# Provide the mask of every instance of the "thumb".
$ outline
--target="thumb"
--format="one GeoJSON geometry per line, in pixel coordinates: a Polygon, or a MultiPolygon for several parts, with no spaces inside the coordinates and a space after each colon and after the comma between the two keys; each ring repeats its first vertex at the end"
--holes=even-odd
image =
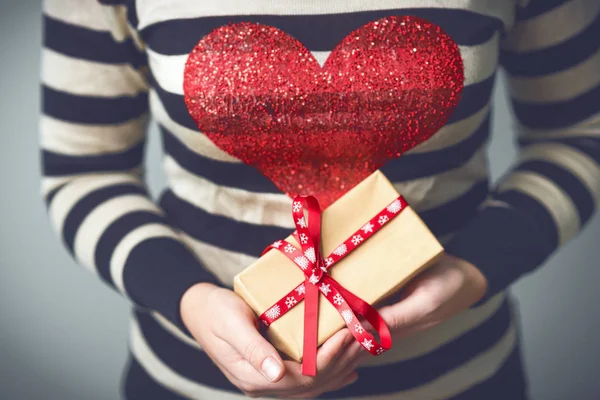
{"type": "Polygon", "coordinates": [[[249,363],[260,373],[271,382],[277,382],[283,377],[284,371],[284,364],[277,350],[261,335],[256,326],[254,317],[253,315],[245,319],[241,319],[239,324],[226,330],[224,339],[249,363]]]}

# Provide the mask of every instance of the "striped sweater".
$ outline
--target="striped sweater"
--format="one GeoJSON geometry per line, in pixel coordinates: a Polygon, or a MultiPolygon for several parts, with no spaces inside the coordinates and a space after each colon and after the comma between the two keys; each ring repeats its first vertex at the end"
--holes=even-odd
{"type": "Polygon", "coordinates": [[[229,22],[248,21],[272,25],[299,39],[321,63],[344,36],[367,22],[389,15],[416,15],[440,25],[459,45],[465,68],[465,88],[460,103],[445,127],[432,138],[381,169],[445,245],[447,251],[477,265],[490,281],[488,295],[474,307],[420,335],[396,343],[392,351],[369,361],[356,384],[322,397],[344,399],[523,399],[525,388],[510,297],[504,294],[511,283],[540,266],[549,255],[574,236],[591,217],[600,199],[600,4],[595,0],[276,0],[226,0],[197,2],[190,0],[46,0],[44,10],[41,139],[43,174],[41,188],[53,224],[69,252],[83,266],[130,300],[135,309],[131,321],[130,360],[122,392],[128,399],[239,399],[243,398],[189,336],[178,313],[181,294],[194,283],[206,281],[231,287],[233,276],[254,261],[266,244],[288,235],[294,226],[289,215],[291,201],[260,173],[221,151],[197,129],[183,102],[183,71],[186,58],[198,40],[215,28],[229,22]],[[490,98],[498,68],[506,70],[520,147],[519,158],[496,186],[489,186],[486,153],[490,124],[490,98]],[[149,115],[158,124],[162,138],[168,187],[156,202],[149,197],[143,178],[145,136],[149,115]]]}

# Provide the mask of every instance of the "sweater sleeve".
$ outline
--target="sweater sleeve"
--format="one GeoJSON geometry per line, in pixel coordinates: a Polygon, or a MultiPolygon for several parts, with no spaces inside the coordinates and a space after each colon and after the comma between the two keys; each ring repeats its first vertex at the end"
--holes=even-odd
{"type": "Polygon", "coordinates": [[[147,101],[148,88],[146,58],[129,20],[134,12],[111,1],[104,5],[94,0],[67,2],[59,0],[45,0],[43,19],[41,148],[42,168],[42,193],[47,204],[50,218],[64,245],[76,260],[139,307],[156,311],[185,331],[179,313],[179,301],[186,289],[198,282],[217,283],[215,277],[205,270],[193,253],[179,240],[177,231],[170,226],[164,214],[149,197],[143,181],[143,156],[148,108],[147,101]]]}
{"type": "Polygon", "coordinates": [[[476,216],[450,240],[446,247],[447,251],[476,265],[488,279],[489,287],[487,298],[505,289],[521,276],[531,272],[539,266],[557,249],[575,236],[590,219],[600,201],[600,39],[600,2],[580,0],[555,1],[531,0],[517,10],[515,24],[502,42],[500,59],[507,77],[518,137],[519,155],[515,164],[502,178],[476,216]]]}

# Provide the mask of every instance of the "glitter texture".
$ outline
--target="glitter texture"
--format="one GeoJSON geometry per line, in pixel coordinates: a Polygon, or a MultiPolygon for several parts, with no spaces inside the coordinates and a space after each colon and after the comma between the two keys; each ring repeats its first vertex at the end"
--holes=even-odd
{"type": "Polygon", "coordinates": [[[184,72],[184,91],[187,108],[200,129],[219,147],[233,156],[258,169],[288,195],[313,195],[326,207],[388,161],[397,157],[426,140],[442,127],[460,100],[464,77],[462,60],[457,44],[438,26],[416,16],[385,17],[369,23],[349,34],[334,49],[322,67],[301,43],[275,27],[251,23],[230,24],[216,29],[202,39],[189,55],[184,72]]]}

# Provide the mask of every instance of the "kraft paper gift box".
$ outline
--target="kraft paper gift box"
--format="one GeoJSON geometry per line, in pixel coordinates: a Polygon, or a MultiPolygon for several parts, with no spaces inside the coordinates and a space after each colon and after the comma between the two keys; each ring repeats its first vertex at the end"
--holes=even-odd
{"type": "MultiPolygon", "coordinates": [[[[344,258],[330,268],[328,273],[345,288],[374,306],[397,291],[413,277],[433,263],[443,252],[442,246],[409,205],[377,232],[344,258]]],[[[400,195],[380,171],[376,171],[328,207],[322,214],[322,254],[325,258],[340,244],[400,195]]],[[[303,272],[289,259],[274,248],[240,273],[234,279],[234,289],[259,316],[305,279],[303,272]]],[[[302,361],[304,314],[303,300],[267,328],[267,337],[276,348],[292,359],[302,361]]],[[[318,346],[345,326],[342,317],[321,294],[319,298],[318,346]]],[[[298,242],[291,236],[286,239],[299,248],[298,242]]]]}

